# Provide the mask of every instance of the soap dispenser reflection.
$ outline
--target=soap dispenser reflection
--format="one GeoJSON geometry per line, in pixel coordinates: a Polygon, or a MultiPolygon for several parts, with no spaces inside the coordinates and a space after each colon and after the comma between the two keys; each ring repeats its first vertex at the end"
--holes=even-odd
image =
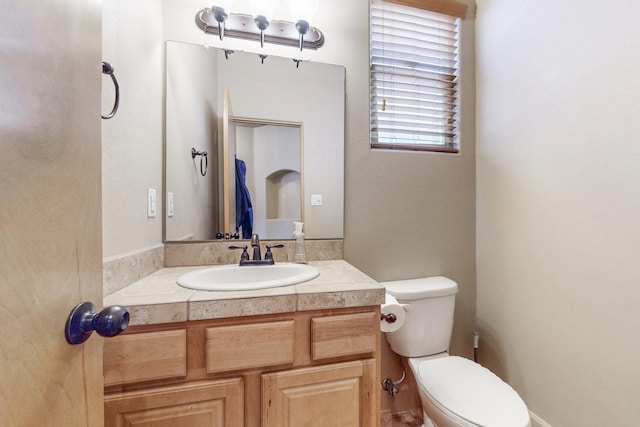
{"type": "Polygon", "coordinates": [[[307,262],[305,249],[303,227],[303,222],[294,222],[294,227],[295,227],[293,235],[295,242],[293,258],[294,263],[306,264],[307,262]]]}

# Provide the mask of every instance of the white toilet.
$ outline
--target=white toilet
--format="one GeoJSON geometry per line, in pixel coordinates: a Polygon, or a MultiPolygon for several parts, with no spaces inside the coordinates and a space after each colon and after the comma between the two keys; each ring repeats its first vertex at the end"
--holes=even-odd
{"type": "Polygon", "coordinates": [[[486,368],[470,360],[448,354],[452,329],[457,283],[445,277],[430,277],[381,283],[392,296],[406,309],[405,322],[396,332],[387,332],[386,336],[392,350],[399,355],[409,358],[409,364],[418,384],[423,409],[424,427],[530,427],[531,423],[527,407],[515,390],[486,368]]]}

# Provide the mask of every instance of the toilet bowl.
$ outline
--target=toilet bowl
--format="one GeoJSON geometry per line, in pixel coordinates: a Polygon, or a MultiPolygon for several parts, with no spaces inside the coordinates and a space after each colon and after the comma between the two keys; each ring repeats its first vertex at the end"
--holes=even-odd
{"type": "Polygon", "coordinates": [[[515,390],[489,370],[466,358],[448,355],[448,350],[453,325],[454,303],[458,285],[446,277],[430,277],[381,283],[388,294],[393,296],[406,310],[405,323],[397,330],[385,333],[392,350],[401,356],[407,357],[418,386],[424,415],[424,427],[530,427],[531,423],[527,407],[515,390]]]}
{"type": "Polygon", "coordinates": [[[493,427],[531,427],[527,406],[513,389],[489,370],[470,360],[455,356],[442,357],[410,358],[409,364],[417,382],[425,416],[425,427],[476,427],[480,426],[493,427]]]}

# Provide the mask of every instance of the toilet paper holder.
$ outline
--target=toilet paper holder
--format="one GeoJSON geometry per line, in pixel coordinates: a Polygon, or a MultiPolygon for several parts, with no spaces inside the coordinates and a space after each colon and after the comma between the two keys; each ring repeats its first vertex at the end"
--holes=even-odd
{"type": "Polygon", "coordinates": [[[381,322],[383,320],[387,322],[388,323],[394,323],[397,319],[396,315],[392,313],[388,314],[381,313],[380,318],[381,322]]]}

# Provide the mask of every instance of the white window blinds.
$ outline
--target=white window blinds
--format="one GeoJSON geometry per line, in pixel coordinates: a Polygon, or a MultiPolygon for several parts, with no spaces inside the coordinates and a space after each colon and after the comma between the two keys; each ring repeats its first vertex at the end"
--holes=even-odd
{"type": "Polygon", "coordinates": [[[458,37],[459,18],[443,14],[377,0],[372,0],[371,7],[370,81],[371,85],[370,108],[371,141],[372,147],[453,152],[458,152],[458,37]]]}

